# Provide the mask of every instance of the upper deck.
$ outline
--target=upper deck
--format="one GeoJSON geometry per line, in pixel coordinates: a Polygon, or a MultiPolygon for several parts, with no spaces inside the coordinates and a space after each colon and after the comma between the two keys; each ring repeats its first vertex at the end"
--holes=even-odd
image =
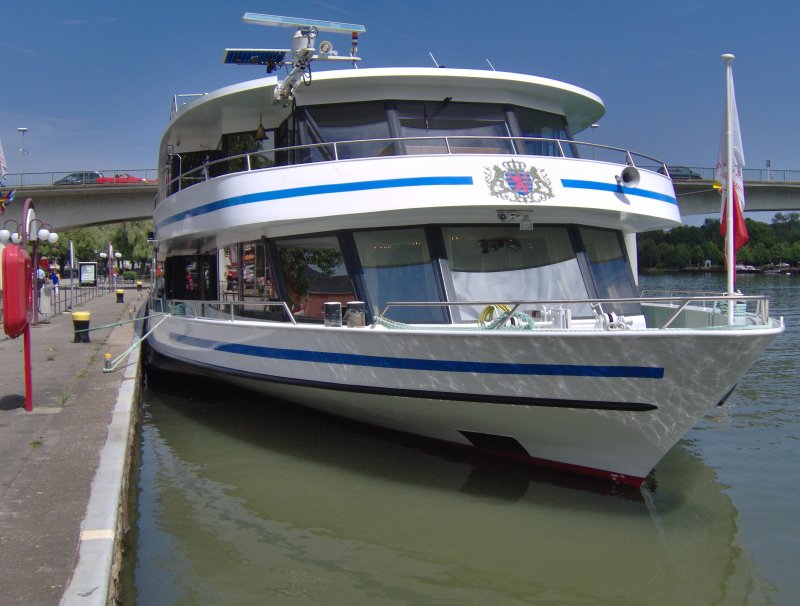
{"type": "Polygon", "coordinates": [[[490,71],[423,68],[393,68],[315,73],[311,86],[297,86],[294,103],[274,103],[272,97],[278,79],[268,78],[233,85],[195,98],[181,107],[175,102],[171,121],[162,139],[159,202],[172,201],[156,212],[157,229],[167,238],[187,238],[225,226],[242,228],[242,221],[273,235],[294,230],[293,222],[318,231],[371,222],[404,224],[411,219],[435,221],[441,214],[456,215],[470,222],[497,220],[496,206],[540,204],[534,222],[572,222],[577,211],[584,222],[633,232],[679,224],[677,206],[670,179],[658,172],[666,167],[654,158],[624,150],[576,142],[572,135],[593,123],[605,112],[601,99],[590,92],[562,82],[531,76],[490,71]],[[641,186],[635,192],[628,182],[620,179],[627,167],[641,169],[641,186]],[[525,196],[502,195],[509,186],[506,173],[516,173],[525,196]],[[441,176],[458,177],[458,188],[430,188],[430,184],[442,185],[441,176]],[[528,195],[541,179],[547,184],[547,196],[535,199],[528,195]],[[246,199],[248,213],[231,219],[233,207],[240,208],[246,199]],[[380,205],[364,191],[380,189],[380,205]],[[302,209],[290,202],[303,195],[302,209]],[[410,196],[408,177],[418,186],[410,196]],[[273,200],[267,207],[255,201],[273,200]]]}
{"type": "Polygon", "coordinates": [[[272,102],[273,92],[279,81],[275,76],[243,82],[200,95],[179,95],[174,98],[169,124],[161,140],[161,150],[172,144],[178,150],[216,149],[222,134],[254,131],[261,118],[266,130],[275,129],[290,116],[296,107],[340,103],[392,100],[442,101],[448,97],[454,102],[511,104],[563,116],[571,133],[578,133],[599,119],[606,112],[602,100],[591,92],[556,80],[526,75],[492,71],[440,68],[377,68],[314,72],[311,86],[297,87],[294,107],[272,102]]]}

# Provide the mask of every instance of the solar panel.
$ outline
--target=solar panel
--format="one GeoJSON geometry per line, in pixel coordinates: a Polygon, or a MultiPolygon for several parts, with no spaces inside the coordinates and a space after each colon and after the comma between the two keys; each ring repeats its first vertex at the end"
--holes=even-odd
{"type": "Polygon", "coordinates": [[[355,32],[362,33],[366,31],[363,25],[343,23],[328,21],[310,19],[269,15],[246,12],[243,18],[244,22],[253,24],[270,25],[286,27],[312,27],[322,32],[345,33],[355,32]]]}
{"type": "Polygon", "coordinates": [[[289,49],[225,49],[222,58],[222,63],[226,64],[249,65],[267,65],[269,74],[276,67],[282,63],[289,49]]]}

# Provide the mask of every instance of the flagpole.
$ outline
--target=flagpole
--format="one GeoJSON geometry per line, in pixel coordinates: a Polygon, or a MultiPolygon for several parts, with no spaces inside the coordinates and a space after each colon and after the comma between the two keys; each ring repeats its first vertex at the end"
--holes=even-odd
{"type": "MultiPolygon", "coordinates": [[[[725,240],[727,267],[727,291],[729,295],[735,291],[735,259],[734,236],[734,215],[733,176],[732,119],[731,110],[732,68],[733,54],[724,54],[720,56],[726,62],[726,107],[725,111],[726,131],[726,163],[727,169],[725,190],[726,194],[725,206],[726,210],[726,242],[725,240]]],[[[730,301],[728,307],[728,323],[733,324],[733,302],[730,301]]]]}

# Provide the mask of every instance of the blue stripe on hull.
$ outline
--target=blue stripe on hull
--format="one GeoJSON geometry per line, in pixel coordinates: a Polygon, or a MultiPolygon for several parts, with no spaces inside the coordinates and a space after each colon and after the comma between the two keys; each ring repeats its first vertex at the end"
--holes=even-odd
{"type": "Polygon", "coordinates": [[[490,362],[478,362],[451,360],[437,360],[391,357],[279,348],[221,342],[171,333],[170,337],[181,343],[195,347],[248,356],[294,361],[392,369],[485,374],[619,378],[654,379],[663,379],[665,369],[656,367],[632,366],[504,363],[490,362]]]}
{"type": "Polygon", "coordinates": [[[401,178],[317,185],[261,192],[227,198],[206,204],[164,219],[157,227],[163,227],[182,220],[237,206],[274,200],[278,200],[317,195],[387,189],[407,187],[473,185],[473,179],[469,176],[435,176],[427,177],[401,178]]]}
{"type": "Polygon", "coordinates": [[[606,192],[621,193],[628,195],[633,195],[657,200],[677,205],[677,200],[673,197],[662,193],[603,182],[567,179],[561,179],[562,187],[576,189],[594,190],[606,192]]]}

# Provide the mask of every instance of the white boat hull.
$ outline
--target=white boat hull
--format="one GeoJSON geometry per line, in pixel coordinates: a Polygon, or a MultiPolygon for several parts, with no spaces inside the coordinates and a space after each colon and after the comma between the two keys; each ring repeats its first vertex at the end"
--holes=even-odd
{"type": "Polygon", "coordinates": [[[443,330],[392,330],[170,317],[148,337],[154,352],[197,367],[258,391],[333,414],[384,427],[545,463],[638,486],[661,458],[710,408],[725,398],[739,377],[750,367],[781,328],[737,330],[599,331],[562,330],[496,333],[443,330]]]}

